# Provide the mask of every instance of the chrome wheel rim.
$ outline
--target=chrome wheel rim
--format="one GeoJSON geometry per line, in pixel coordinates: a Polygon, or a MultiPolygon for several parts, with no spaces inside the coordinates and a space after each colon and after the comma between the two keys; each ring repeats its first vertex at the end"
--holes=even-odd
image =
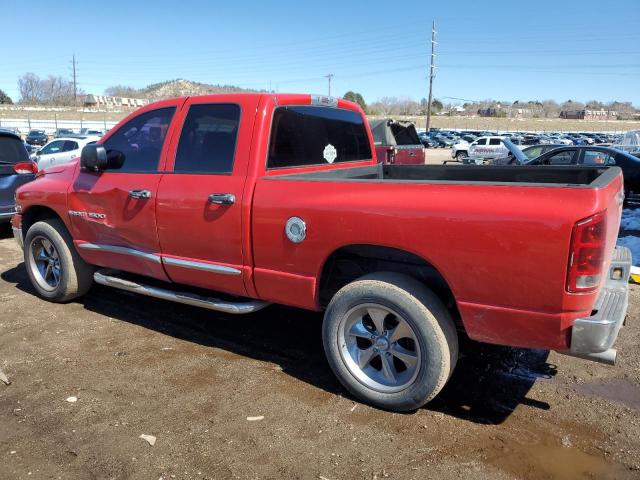
{"type": "Polygon", "coordinates": [[[421,366],[420,346],[414,329],[406,319],[391,308],[380,304],[368,303],[353,308],[342,318],[338,331],[339,350],[343,361],[353,376],[366,387],[385,393],[395,393],[403,390],[412,384],[417,376],[421,366]]]}
{"type": "Polygon", "coordinates": [[[30,255],[30,267],[33,277],[41,288],[47,291],[52,291],[56,289],[60,283],[61,275],[62,274],[59,255],[57,250],[52,242],[44,236],[37,236],[32,239],[29,249],[30,255]]]}

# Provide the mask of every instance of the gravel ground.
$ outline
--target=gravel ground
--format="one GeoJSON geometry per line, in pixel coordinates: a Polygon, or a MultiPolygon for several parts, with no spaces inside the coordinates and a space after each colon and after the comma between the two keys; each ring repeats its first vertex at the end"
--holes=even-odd
{"type": "Polygon", "coordinates": [[[66,305],[50,304],[35,297],[26,277],[20,251],[5,228],[0,237],[0,368],[12,383],[0,383],[0,479],[217,479],[232,478],[343,479],[424,478],[521,479],[640,479],[640,327],[636,321],[640,308],[640,287],[632,286],[629,320],[618,341],[620,364],[614,368],[543,351],[511,349],[466,342],[458,366],[449,384],[431,405],[410,414],[387,413],[353,401],[334,379],[324,359],[320,337],[321,315],[274,306],[252,316],[234,317],[137,296],[97,286],[83,299],[66,305]],[[155,446],[138,437],[143,434],[156,436],[155,446]]]}

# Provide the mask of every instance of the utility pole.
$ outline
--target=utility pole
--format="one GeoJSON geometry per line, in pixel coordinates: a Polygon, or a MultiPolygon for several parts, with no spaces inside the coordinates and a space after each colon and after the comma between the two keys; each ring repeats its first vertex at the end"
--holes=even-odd
{"type": "Polygon", "coordinates": [[[328,79],[328,95],[330,98],[331,94],[331,83],[332,79],[334,76],[334,74],[328,74],[324,77],[328,79]]]}
{"type": "Polygon", "coordinates": [[[73,82],[74,105],[74,107],[77,107],[77,84],[76,67],[76,63],[75,54],[73,54],[72,61],[73,82]]]}
{"type": "Polygon", "coordinates": [[[430,127],[431,114],[432,100],[432,94],[433,80],[435,76],[435,44],[436,46],[435,37],[436,33],[435,24],[435,19],[432,23],[431,48],[431,59],[430,63],[429,86],[428,103],[427,107],[426,130],[428,134],[430,127]]]}

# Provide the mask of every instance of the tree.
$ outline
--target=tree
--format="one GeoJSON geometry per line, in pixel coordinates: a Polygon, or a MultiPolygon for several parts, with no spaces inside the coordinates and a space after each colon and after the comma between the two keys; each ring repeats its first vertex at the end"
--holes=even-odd
{"type": "Polygon", "coordinates": [[[130,86],[120,85],[117,85],[108,87],[104,90],[104,94],[108,96],[120,97],[133,98],[137,98],[141,97],[141,93],[135,88],[130,86]]]}
{"type": "MultiPolygon", "coordinates": [[[[74,105],[74,92],[73,83],[64,77],[51,75],[45,78],[41,78],[33,73],[26,73],[18,79],[18,85],[21,97],[21,103],[52,105],[74,105]]],[[[77,93],[79,97],[85,93],[80,90],[77,93]]]]}
{"type": "Polygon", "coordinates": [[[561,110],[566,111],[578,110],[582,110],[585,108],[584,104],[580,102],[575,102],[570,99],[567,101],[562,103],[561,106],[561,110]]]}
{"type": "Polygon", "coordinates": [[[11,98],[2,90],[0,88],[0,104],[13,104],[13,102],[11,98]]]}
{"type": "Polygon", "coordinates": [[[440,100],[436,99],[435,99],[433,100],[432,101],[432,110],[436,112],[439,112],[443,110],[443,104],[440,100]]]}
{"type": "Polygon", "coordinates": [[[591,100],[586,103],[585,108],[591,110],[600,110],[604,108],[604,104],[603,103],[596,100],[591,100]]]}
{"type": "Polygon", "coordinates": [[[346,100],[351,101],[358,104],[363,110],[366,114],[368,110],[368,109],[367,105],[363,97],[360,93],[352,92],[354,91],[349,91],[347,92],[346,92],[343,98],[346,100]]]}

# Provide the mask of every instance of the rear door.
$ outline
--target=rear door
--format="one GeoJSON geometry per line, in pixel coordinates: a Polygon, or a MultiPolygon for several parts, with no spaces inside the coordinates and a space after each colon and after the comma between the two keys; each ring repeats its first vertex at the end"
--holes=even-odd
{"type": "Polygon", "coordinates": [[[162,106],[145,108],[113,132],[102,142],[109,156],[121,156],[123,163],[120,169],[100,172],[80,171],[68,192],[68,206],[75,239],[81,255],[91,263],[166,280],[159,253],[159,246],[156,225],[156,197],[163,168],[174,115],[183,99],[162,102],[162,106]]]}
{"type": "Polygon", "coordinates": [[[251,270],[244,267],[243,224],[250,220],[243,217],[244,184],[246,180],[253,128],[259,99],[258,95],[236,96],[199,97],[188,101],[181,112],[181,127],[172,144],[167,173],[162,179],[158,192],[157,223],[163,264],[171,281],[238,295],[246,295],[244,280],[251,270]]]}

